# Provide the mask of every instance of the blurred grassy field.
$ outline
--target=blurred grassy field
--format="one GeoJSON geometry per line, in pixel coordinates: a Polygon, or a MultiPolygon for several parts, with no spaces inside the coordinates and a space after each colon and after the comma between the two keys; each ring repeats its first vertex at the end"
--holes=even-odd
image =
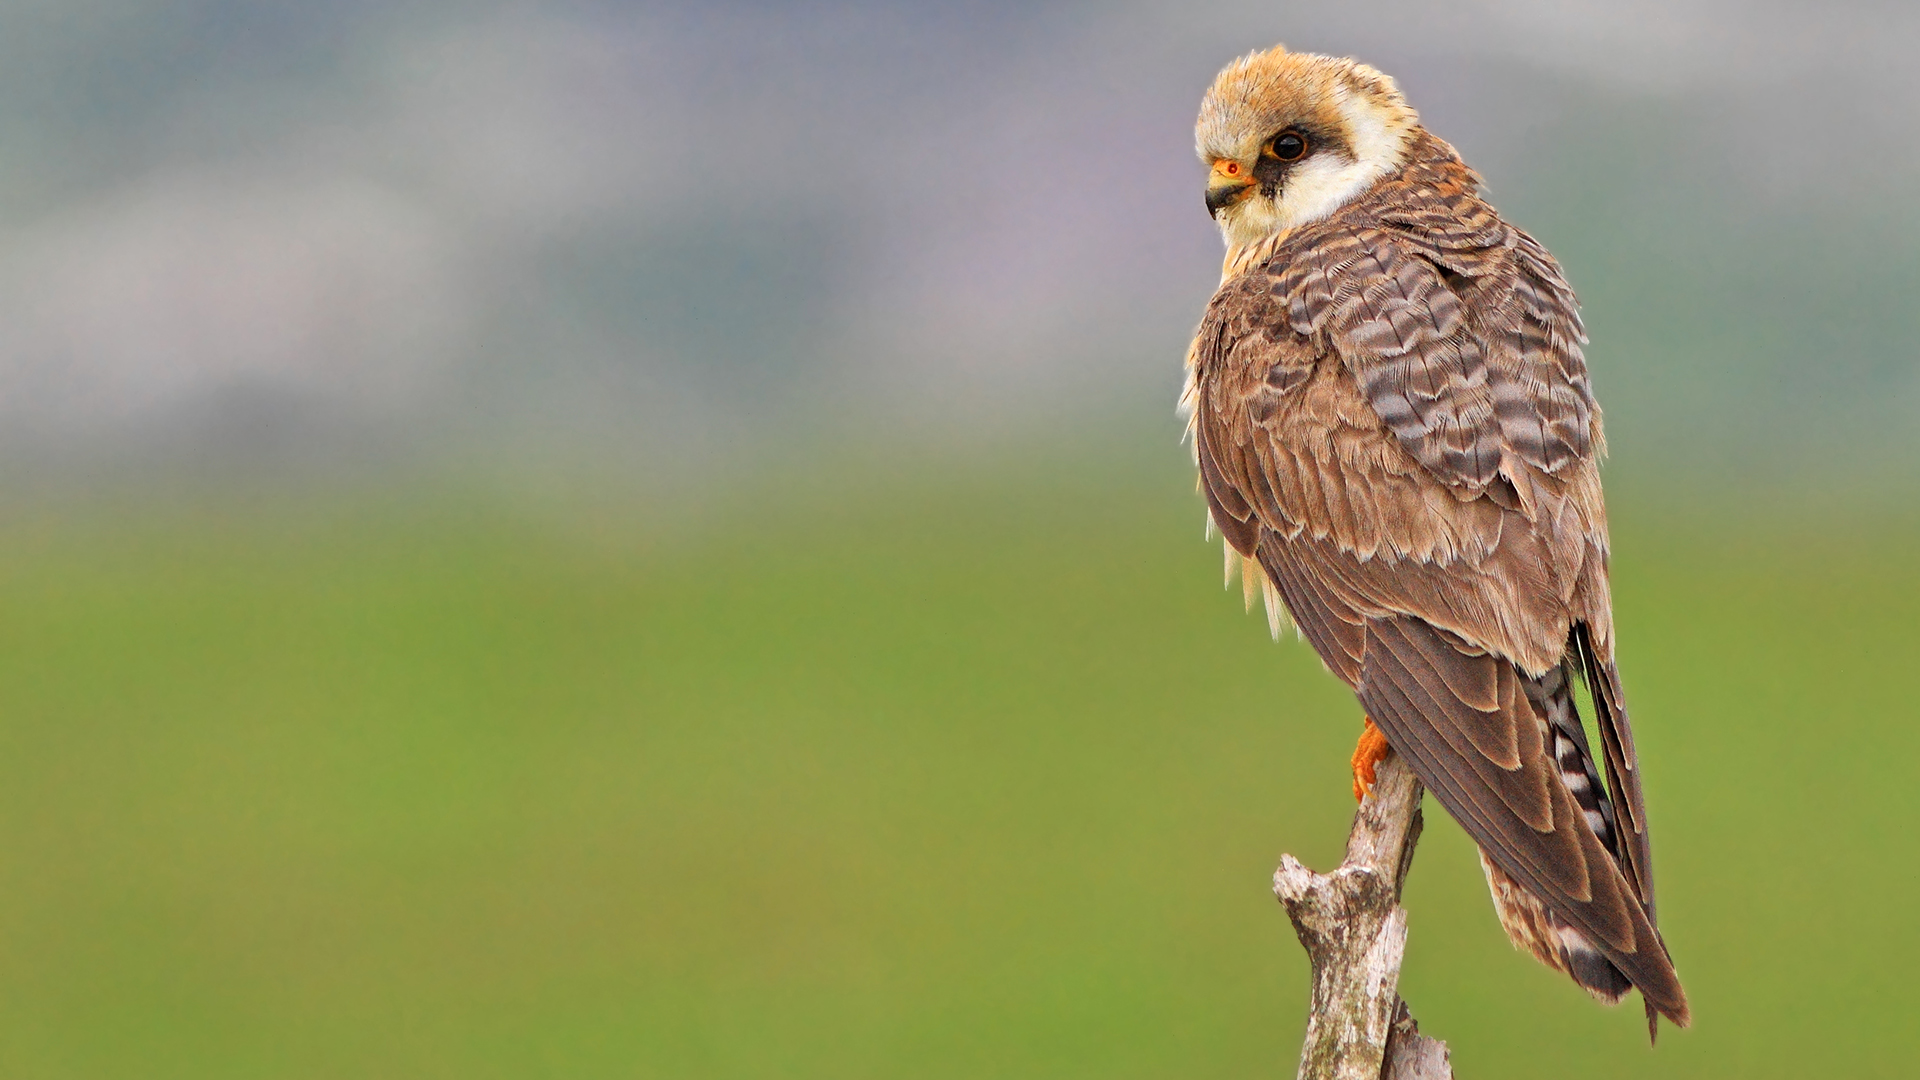
{"type": "MultiPolygon", "coordinates": [[[[1305,1002],[1305,964],[1266,881],[1283,849],[1324,867],[1336,859],[1352,808],[1344,768],[1360,713],[1301,643],[1274,644],[1221,583],[1188,482],[1164,469],[1129,482],[1011,468],[750,501],[673,531],[612,514],[527,514],[479,498],[372,496],[257,510],[34,512],[0,529],[0,1075],[28,1077],[669,1077],[1292,1076],[1305,1002]]],[[[1914,826],[1920,529],[1872,521],[1787,533],[1753,517],[1673,519],[1653,506],[1616,502],[1616,586],[1625,673],[1650,782],[1664,925],[1693,999],[1697,1025],[1648,1050],[1637,1006],[1608,1012],[1504,943],[1468,843],[1434,805],[1408,894],[1413,936],[1403,987],[1427,1030],[1451,1041],[1461,1076],[1896,1076],[1911,1063],[1914,826]]]]}

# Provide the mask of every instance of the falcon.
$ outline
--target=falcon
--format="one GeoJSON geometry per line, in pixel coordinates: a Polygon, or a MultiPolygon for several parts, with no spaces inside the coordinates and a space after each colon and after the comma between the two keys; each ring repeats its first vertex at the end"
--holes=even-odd
{"type": "Polygon", "coordinates": [[[1608,533],[1597,459],[1605,452],[1600,410],[1590,388],[1576,298],[1548,250],[1482,199],[1479,177],[1449,144],[1425,130],[1392,79],[1364,63],[1276,48],[1231,62],[1206,93],[1196,125],[1197,152],[1210,171],[1205,201],[1228,246],[1221,279],[1190,346],[1182,404],[1212,526],[1225,538],[1228,568],[1264,597],[1276,637],[1287,616],[1332,672],[1354,690],[1367,718],[1352,762],[1356,798],[1364,798],[1380,759],[1397,752],[1476,842],[1498,916],[1511,941],[1609,1005],[1638,988],[1654,1035],[1661,1015],[1685,1027],[1689,1005],[1657,926],[1643,786],[1617,667],[1608,575],[1608,533]],[[1587,687],[1597,748],[1575,702],[1580,683],[1587,687]]]}

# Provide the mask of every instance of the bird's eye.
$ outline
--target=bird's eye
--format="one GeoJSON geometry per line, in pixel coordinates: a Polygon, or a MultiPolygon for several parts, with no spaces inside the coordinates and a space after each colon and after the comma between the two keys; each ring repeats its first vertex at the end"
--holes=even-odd
{"type": "Polygon", "coordinates": [[[1234,176],[1239,174],[1241,170],[1241,166],[1236,162],[1227,162],[1223,167],[1223,171],[1230,176],[1234,176]]]}
{"type": "Polygon", "coordinates": [[[1309,146],[1305,137],[1298,132],[1288,131],[1275,136],[1271,147],[1273,155],[1280,160],[1288,162],[1297,161],[1306,155],[1309,146]]]}

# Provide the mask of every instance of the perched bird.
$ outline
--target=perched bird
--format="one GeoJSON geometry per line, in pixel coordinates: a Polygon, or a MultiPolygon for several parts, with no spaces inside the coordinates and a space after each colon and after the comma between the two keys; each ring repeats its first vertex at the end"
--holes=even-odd
{"type": "Polygon", "coordinates": [[[1657,926],[1642,782],[1617,669],[1608,577],[1608,535],[1597,461],[1604,451],[1601,415],[1589,385],[1576,298],[1547,250],[1482,199],[1479,178],[1449,144],[1425,130],[1392,79],[1363,63],[1272,48],[1227,65],[1206,94],[1196,126],[1197,151],[1210,171],[1205,203],[1228,244],[1223,273],[1190,347],[1182,404],[1212,524],[1225,538],[1229,568],[1265,597],[1276,636],[1285,611],[1331,671],[1354,689],[1367,717],[1353,763],[1356,798],[1365,796],[1376,762],[1396,751],[1476,841],[1498,915],[1511,940],[1610,1005],[1637,986],[1656,1034],[1659,1014],[1685,1027],[1689,1006],[1657,926]],[[1588,686],[1600,745],[1591,745],[1574,699],[1576,682],[1588,686]]]}

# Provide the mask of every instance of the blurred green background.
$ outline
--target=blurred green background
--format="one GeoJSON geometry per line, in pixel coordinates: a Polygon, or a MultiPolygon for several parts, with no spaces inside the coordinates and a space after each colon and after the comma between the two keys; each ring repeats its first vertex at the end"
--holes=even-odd
{"type": "MultiPolygon", "coordinates": [[[[0,1071],[16,1076],[1039,1076],[1290,1075],[1305,1010],[1305,963],[1266,880],[1283,849],[1325,867],[1338,859],[1352,805],[1345,765],[1360,714],[1301,642],[1276,644],[1221,583],[1172,448],[1164,459],[1014,456],[943,475],[847,466],[848,484],[800,482],[752,492],[667,534],[627,511],[527,512],[481,496],[403,492],[134,514],[71,510],[22,518],[0,535],[0,1071]]],[[[1906,676],[1920,642],[1915,520],[1859,520],[1844,532],[1617,498],[1617,602],[1625,671],[1650,784],[1664,926],[1693,999],[1697,1025],[1648,1049],[1636,1006],[1609,1012],[1505,943],[1465,836],[1434,805],[1407,895],[1413,930],[1403,986],[1426,1029],[1451,1041],[1460,1075],[1894,1076],[1909,1062],[1907,963],[1920,941],[1899,899],[1920,848],[1903,764],[1920,752],[1906,676]]]]}
{"type": "Polygon", "coordinates": [[[1353,812],[1346,765],[1361,713],[1302,643],[1275,642],[1221,580],[1172,408],[1185,340],[1219,272],[1190,131],[1200,93],[1227,58],[1276,41],[1376,63],[1487,178],[1496,205],[1553,249],[1586,303],[1595,386],[1608,411],[1619,645],[1651,799],[1662,919],[1697,1018],[1650,1050],[1635,1006],[1609,1012],[1505,943],[1469,843],[1435,806],[1411,881],[1406,996],[1465,1076],[1906,1076],[1918,941],[1904,908],[1920,845],[1912,772],[1920,715],[1909,686],[1920,641],[1920,213],[1920,7],[1873,3],[1378,3],[803,2],[0,0],[0,1075],[28,1077],[505,1077],[1292,1076],[1305,1012],[1306,964],[1268,884],[1281,852],[1332,865],[1353,812]]]}

